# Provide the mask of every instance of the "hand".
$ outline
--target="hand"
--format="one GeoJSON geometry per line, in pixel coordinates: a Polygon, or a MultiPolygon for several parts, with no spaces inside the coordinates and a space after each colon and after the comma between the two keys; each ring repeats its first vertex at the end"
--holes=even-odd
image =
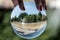
{"type": "Polygon", "coordinates": [[[46,1],[44,0],[34,0],[37,8],[39,11],[42,11],[42,8],[46,10],[47,10],[46,3],[46,1]]]}
{"type": "MultiPolygon", "coordinates": [[[[42,8],[46,10],[47,10],[46,3],[46,1],[44,0],[34,0],[36,5],[36,8],[40,11],[42,11],[42,8]]],[[[19,4],[19,6],[21,10],[25,10],[23,2],[23,0],[12,0],[15,6],[19,4]]]]}
{"type": "Polygon", "coordinates": [[[19,4],[19,6],[21,10],[25,10],[23,2],[23,0],[12,0],[12,1],[14,5],[15,6],[19,4]]]}

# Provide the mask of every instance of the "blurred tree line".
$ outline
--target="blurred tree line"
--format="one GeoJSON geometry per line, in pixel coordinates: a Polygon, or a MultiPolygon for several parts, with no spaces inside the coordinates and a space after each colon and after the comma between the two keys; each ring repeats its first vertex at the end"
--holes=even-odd
{"type": "Polygon", "coordinates": [[[43,16],[41,12],[37,13],[39,14],[32,14],[28,15],[27,13],[21,13],[17,18],[16,16],[11,19],[12,23],[14,21],[20,22],[24,21],[22,22],[28,23],[37,22],[44,21],[48,18],[44,15],[43,16]]]}

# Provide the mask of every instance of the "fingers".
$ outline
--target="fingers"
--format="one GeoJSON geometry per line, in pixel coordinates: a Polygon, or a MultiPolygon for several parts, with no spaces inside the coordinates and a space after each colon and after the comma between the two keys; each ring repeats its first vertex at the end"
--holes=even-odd
{"type": "Polygon", "coordinates": [[[43,7],[43,9],[47,10],[46,1],[45,0],[41,0],[41,3],[43,7]]]}
{"type": "Polygon", "coordinates": [[[39,11],[42,10],[42,5],[40,5],[41,1],[40,3],[41,0],[34,0],[37,8],[39,11]]]}
{"type": "Polygon", "coordinates": [[[25,10],[23,2],[23,0],[18,0],[19,6],[21,10],[25,10]]]}
{"type": "Polygon", "coordinates": [[[18,1],[16,0],[12,0],[12,1],[14,5],[14,6],[18,5],[18,1]]]}
{"type": "Polygon", "coordinates": [[[34,0],[37,8],[39,11],[42,11],[42,8],[46,10],[47,10],[46,4],[45,0],[34,0]]]}
{"type": "Polygon", "coordinates": [[[14,2],[14,6],[15,6],[19,4],[19,8],[22,10],[25,10],[23,2],[23,0],[12,0],[13,4],[14,2]]]}
{"type": "MultiPolygon", "coordinates": [[[[46,1],[44,0],[34,0],[37,8],[39,11],[42,11],[42,8],[46,10],[47,10],[46,3],[46,1]]],[[[12,0],[15,6],[19,4],[19,6],[21,10],[25,10],[23,2],[23,0],[12,0]]]]}

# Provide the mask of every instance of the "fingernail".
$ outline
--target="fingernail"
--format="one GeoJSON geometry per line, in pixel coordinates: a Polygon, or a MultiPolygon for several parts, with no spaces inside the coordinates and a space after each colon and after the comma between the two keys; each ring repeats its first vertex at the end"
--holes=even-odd
{"type": "Polygon", "coordinates": [[[23,0],[18,0],[20,9],[23,10],[25,10],[24,3],[23,5],[23,0]]]}

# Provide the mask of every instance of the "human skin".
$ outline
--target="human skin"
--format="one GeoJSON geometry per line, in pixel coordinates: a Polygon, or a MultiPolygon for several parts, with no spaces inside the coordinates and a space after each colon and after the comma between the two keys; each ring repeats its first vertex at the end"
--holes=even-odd
{"type": "MultiPolygon", "coordinates": [[[[47,10],[46,3],[46,1],[44,0],[34,0],[36,5],[36,8],[40,11],[42,11],[42,8],[46,10],[47,10]]],[[[24,3],[23,5],[23,0],[12,0],[12,1],[14,5],[15,6],[19,4],[19,6],[21,10],[25,10],[24,3]]]]}

